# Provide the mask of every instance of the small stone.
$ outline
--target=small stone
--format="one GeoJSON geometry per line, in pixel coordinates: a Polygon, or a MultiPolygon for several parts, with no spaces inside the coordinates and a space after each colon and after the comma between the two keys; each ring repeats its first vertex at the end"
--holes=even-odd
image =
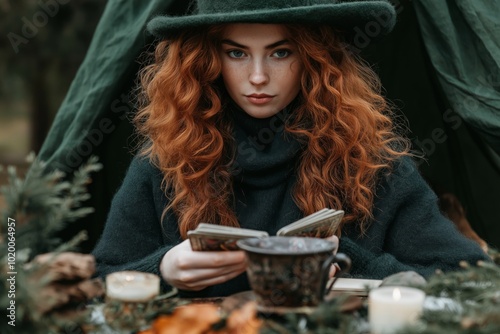
{"type": "Polygon", "coordinates": [[[425,286],[427,282],[424,277],[413,271],[404,271],[406,272],[401,272],[391,275],[387,277],[382,281],[381,286],[404,286],[421,287],[425,286]]]}

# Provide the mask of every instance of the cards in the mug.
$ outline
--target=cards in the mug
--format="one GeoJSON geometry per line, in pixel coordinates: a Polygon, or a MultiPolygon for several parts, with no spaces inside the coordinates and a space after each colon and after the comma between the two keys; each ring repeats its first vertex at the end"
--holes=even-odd
{"type": "MultiPolygon", "coordinates": [[[[260,238],[269,237],[268,233],[264,231],[255,230],[201,223],[196,229],[188,232],[188,237],[190,240],[192,249],[196,251],[208,251],[239,250],[235,242],[240,239],[256,237],[260,238]]],[[[277,232],[277,236],[291,236],[314,237],[325,238],[334,235],[337,230],[344,215],[344,210],[339,210],[327,209],[325,208],[288,225],[284,227],[277,232]]]]}

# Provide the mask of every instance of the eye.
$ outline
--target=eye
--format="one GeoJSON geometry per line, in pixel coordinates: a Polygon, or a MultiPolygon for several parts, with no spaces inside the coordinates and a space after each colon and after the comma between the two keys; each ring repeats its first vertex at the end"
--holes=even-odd
{"type": "Polygon", "coordinates": [[[273,53],[273,57],[280,58],[284,58],[288,57],[291,53],[291,51],[286,49],[282,49],[278,50],[273,53]]]}
{"type": "Polygon", "coordinates": [[[234,58],[241,58],[245,56],[245,53],[243,51],[239,50],[230,50],[225,53],[227,53],[229,57],[234,58]]]}

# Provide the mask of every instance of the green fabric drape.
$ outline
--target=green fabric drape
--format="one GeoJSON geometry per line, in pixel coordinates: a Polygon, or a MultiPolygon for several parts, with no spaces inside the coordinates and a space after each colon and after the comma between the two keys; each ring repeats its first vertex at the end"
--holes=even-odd
{"type": "Polygon", "coordinates": [[[485,141],[499,155],[500,153],[500,1],[490,1],[450,0],[445,1],[427,0],[415,0],[414,5],[426,48],[444,92],[452,107],[485,141]]]}
{"type": "Polygon", "coordinates": [[[134,145],[132,141],[133,128],[129,119],[130,114],[134,112],[134,107],[130,100],[140,66],[139,62],[141,53],[147,51],[154,38],[145,32],[145,26],[151,17],[161,13],[178,14],[186,10],[187,3],[176,0],[109,0],[95,32],[87,53],[57,114],[39,155],[41,159],[47,162],[50,169],[56,168],[69,173],[75,170],[92,155],[97,155],[104,168],[93,176],[93,181],[89,188],[91,198],[86,205],[94,208],[95,212],[81,220],[70,224],[60,234],[61,240],[67,240],[83,229],[87,230],[89,238],[81,247],[82,252],[89,252],[99,237],[105,222],[111,199],[123,178],[133,155],[132,150],[134,145]]]}
{"type": "Polygon", "coordinates": [[[103,144],[106,136],[115,131],[117,125],[116,118],[123,120],[132,107],[129,103],[128,97],[130,85],[130,78],[134,76],[137,69],[136,59],[143,48],[152,38],[145,33],[145,26],[148,21],[155,13],[163,12],[171,6],[174,0],[111,0],[107,4],[97,28],[86,56],[57,114],[53,124],[40,152],[40,157],[52,166],[63,170],[70,171],[76,168],[93,153],[96,148],[103,144]]]}
{"type": "MultiPolygon", "coordinates": [[[[398,0],[398,22],[393,32],[378,43],[374,43],[364,50],[363,54],[374,66],[381,78],[386,96],[395,103],[408,121],[413,148],[424,155],[424,159],[417,159],[420,171],[438,193],[452,193],[458,197],[465,210],[467,218],[475,231],[493,247],[500,248],[500,223],[497,209],[500,205],[500,169],[493,157],[498,156],[482,138],[477,130],[469,124],[455,108],[443,87],[434,63],[426,48],[427,38],[435,38],[422,35],[424,28],[415,6],[415,1],[407,0],[398,0]]],[[[484,73],[479,71],[469,74],[477,76],[479,81],[484,73]]],[[[460,78],[451,78],[451,80],[463,80],[460,78]]],[[[453,56],[449,55],[450,62],[453,56]]],[[[457,67],[464,66],[459,63],[457,67]]],[[[440,21],[445,24],[445,20],[440,21]]]]}

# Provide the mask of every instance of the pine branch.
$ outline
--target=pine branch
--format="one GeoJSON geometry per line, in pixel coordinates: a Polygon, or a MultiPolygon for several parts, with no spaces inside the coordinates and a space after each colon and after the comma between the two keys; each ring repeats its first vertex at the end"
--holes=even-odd
{"type": "Polygon", "coordinates": [[[480,333],[491,334],[500,332],[500,267],[494,263],[479,262],[477,266],[473,267],[464,262],[462,266],[464,270],[435,275],[431,277],[425,289],[428,295],[444,298],[449,298],[455,303],[455,307],[423,313],[422,319],[425,326],[419,331],[414,331],[410,333],[426,333],[434,331],[461,333],[480,333]]]}
{"type": "MultiPolygon", "coordinates": [[[[0,192],[4,195],[6,206],[5,212],[1,213],[3,223],[15,219],[16,270],[15,285],[16,325],[15,332],[48,333],[60,332],[62,328],[76,325],[68,321],[69,317],[47,316],[46,312],[59,302],[56,298],[70,298],[56,291],[45,298],[40,298],[39,294],[43,291],[51,291],[53,272],[50,266],[61,253],[74,249],[80,242],[86,239],[86,232],[82,231],[69,242],[62,244],[54,235],[68,224],[93,212],[92,208],[84,207],[84,203],[90,198],[87,187],[91,181],[90,174],[99,171],[103,166],[97,162],[96,156],[91,158],[69,178],[61,171],[46,172],[46,164],[31,155],[29,171],[24,179],[18,176],[15,168],[11,166],[7,167],[8,184],[0,188],[0,192]],[[30,263],[26,262],[39,254],[53,252],[43,264],[30,263]]],[[[4,315],[13,298],[8,297],[7,270],[1,270],[0,278],[0,307],[4,315]]],[[[7,249],[5,241],[0,238],[0,259],[6,265],[7,249]]],[[[5,321],[0,324],[0,332],[6,333],[14,328],[5,321]]],[[[82,253],[81,257],[91,257],[82,253]]]]}
{"type": "Polygon", "coordinates": [[[92,207],[81,207],[90,197],[87,191],[87,187],[91,180],[89,175],[101,169],[102,165],[97,162],[97,157],[92,157],[78,170],[74,174],[72,180],[67,180],[65,173],[57,170],[45,174],[46,164],[30,155],[31,166],[24,180],[18,176],[15,168],[11,166],[7,167],[8,179],[8,185],[0,188],[0,192],[4,194],[6,205],[6,210],[3,221],[10,217],[16,220],[16,243],[18,249],[30,248],[32,256],[45,252],[50,251],[60,244],[60,240],[55,237],[56,233],[64,228],[66,224],[86,216],[94,211],[92,207]]]}

